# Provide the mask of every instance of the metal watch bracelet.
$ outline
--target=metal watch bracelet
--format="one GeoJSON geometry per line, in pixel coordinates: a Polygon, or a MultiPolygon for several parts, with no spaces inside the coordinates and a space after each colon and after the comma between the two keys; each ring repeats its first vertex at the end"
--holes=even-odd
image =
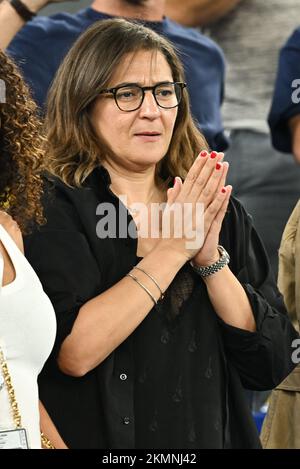
{"type": "Polygon", "coordinates": [[[230,262],[230,257],[226,250],[225,250],[223,246],[219,245],[218,246],[218,250],[220,254],[220,259],[214,263],[208,266],[199,266],[195,265],[191,260],[190,264],[195,272],[199,275],[204,278],[209,276],[219,271],[224,267],[230,262]]]}

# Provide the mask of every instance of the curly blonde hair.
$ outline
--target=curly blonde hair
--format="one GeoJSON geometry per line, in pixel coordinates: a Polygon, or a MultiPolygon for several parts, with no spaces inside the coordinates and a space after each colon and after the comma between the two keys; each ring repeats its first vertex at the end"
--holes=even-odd
{"type": "Polygon", "coordinates": [[[0,209],[9,213],[18,223],[21,229],[25,233],[29,231],[32,221],[40,224],[44,222],[42,206],[41,207],[42,184],[41,172],[43,168],[43,160],[44,154],[43,149],[44,139],[42,135],[42,125],[36,114],[36,107],[16,65],[0,50],[0,84],[1,88],[0,113],[0,209]]]}

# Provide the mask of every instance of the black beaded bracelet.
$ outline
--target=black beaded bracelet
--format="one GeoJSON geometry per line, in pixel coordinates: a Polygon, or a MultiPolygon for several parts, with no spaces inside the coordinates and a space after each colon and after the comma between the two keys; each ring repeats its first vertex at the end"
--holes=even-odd
{"type": "Polygon", "coordinates": [[[11,5],[16,11],[23,20],[27,22],[28,21],[29,21],[37,14],[29,10],[27,6],[19,0],[10,0],[10,3],[11,5]]]}

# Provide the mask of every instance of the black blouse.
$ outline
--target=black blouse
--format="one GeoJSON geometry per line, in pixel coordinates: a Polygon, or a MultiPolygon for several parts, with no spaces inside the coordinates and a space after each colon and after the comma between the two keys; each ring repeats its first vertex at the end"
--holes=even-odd
{"type": "Polygon", "coordinates": [[[265,251],[248,215],[237,200],[232,197],[222,227],[220,242],[231,255],[230,268],[242,284],[251,304],[256,322],[257,332],[250,332],[229,326],[218,318],[211,305],[204,282],[193,271],[188,263],[182,267],[167,290],[164,300],[151,310],[145,319],[127,339],[97,367],[81,378],[67,376],[58,368],[56,358],[61,344],[71,331],[80,307],[90,299],[105,291],[125,276],[137,262],[137,240],[131,237],[97,238],[96,226],[102,215],[97,215],[96,210],[99,203],[109,202],[126,215],[129,224],[133,219],[116,196],[109,190],[110,178],[104,167],[98,167],[87,179],[83,187],[74,189],[68,187],[58,180],[53,181],[45,202],[47,224],[37,230],[25,240],[26,255],[37,273],[55,308],[58,328],[55,346],[40,376],[39,382],[41,398],[67,444],[71,448],[251,448],[260,447],[258,435],[246,402],[243,387],[259,390],[272,389],[296,366],[291,362],[292,340],[298,336],[286,315],[282,300],[272,276],[265,251]]]}
{"type": "Polygon", "coordinates": [[[204,283],[196,287],[200,280],[187,263],[178,273],[166,293],[165,299],[150,312],[132,336],[134,352],[134,404],[136,448],[191,448],[222,448],[224,443],[225,407],[225,396],[226,382],[224,376],[222,353],[218,343],[220,339],[216,315],[209,304],[205,304],[202,298],[206,293],[204,283]],[[207,406],[207,402],[214,402],[213,406],[207,406]]]}

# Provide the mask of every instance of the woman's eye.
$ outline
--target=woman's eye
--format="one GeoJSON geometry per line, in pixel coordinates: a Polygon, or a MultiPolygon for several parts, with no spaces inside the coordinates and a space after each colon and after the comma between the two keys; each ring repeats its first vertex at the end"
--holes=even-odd
{"type": "Polygon", "coordinates": [[[168,88],[169,89],[158,89],[156,93],[156,95],[158,95],[162,97],[168,97],[173,95],[174,93],[174,91],[173,90],[168,88]]]}
{"type": "Polygon", "coordinates": [[[119,91],[117,94],[117,98],[120,99],[128,99],[136,97],[138,93],[137,92],[136,90],[122,90],[124,91],[119,91]]]}

